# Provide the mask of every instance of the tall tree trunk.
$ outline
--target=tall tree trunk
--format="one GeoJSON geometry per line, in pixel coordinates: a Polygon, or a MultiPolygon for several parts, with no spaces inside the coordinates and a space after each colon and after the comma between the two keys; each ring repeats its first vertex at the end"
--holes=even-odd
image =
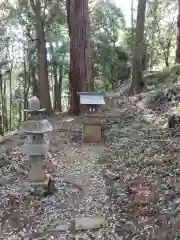
{"type": "Polygon", "coordinates": [[[30,0],[31,6],[34,12],[36,20],[36,34],[37,42],[36,40],[37,48],[38,70],[39,84],[39,95],[40,99],[41,107],[46,108],[48,114],[51,115],[52,111],[52,107],[50,97],[49,87],[48,74],[47,54],[46,43],[45,39],[44,26],[44,20],[41,13],[41,2],[40,0],[36,0],[36,5],[34,1],[35,0],[30,0]]]}
{"type": "Polygon", "coordinates": [[[38,30],[37,31],[37,36],[39,40],[37,41],[37,45],[38,63],[38,67],[39,85],[39,92],[40,100],[42,107],[46,108],[49,115],[51,115],[52,111],[49,88],[48,75],[48,71],[47,56],[45,44],[44,28],[42,19],[40,17],[39,20],[37,24],[37,29],[40,29],[38,30]]]}
{"type": "Polygon", "coordinates": [[[142,56],[143,52],[144,34],[145,16],[146,4],[147,0],[139,0],[138,3],[137,19],[136,28],[135,42],[133,58],[132,72],[132,76],[131,89],[132,93],[135,94],[139,93],[142,89],[143,88],[142,77],[142,56]]]}
{"type": "MultiPolygon", "coordinates": [[[[24,102],[23,106],[25,110],[26,109],[28,108],[28,97],[31,79],[29,78],[31,77],[30,68],[28,70],[28,75],[27,72],[27,67],[29,66],[26,66],[26,60],[24,55],[24,102]]],[[[23,120],[24,121],[25,121],[27,117],[27,113],[25,112],[24,111],[23,120]]],[[[25,53],[25,48],[24,51],[25,53]]]]}
{"type": "Polygon", "coordinates": [[[12,126],[12,73],[13,67],[13,63],[12,61],[9,75],[9,87],[10,91],[9,89],[10,93],[10,97],[9,102],[10,100],[9,105],[10,109],[9,118],[9,129],[11,132],[12,126]]]}
{"type": "Polygon", "coordinates": [[[165,65],[168,69],[169,67],[169,61],[168,57],[165,57],[165,65]]]}
{"type": "Polygon", "coordinates": [[[57,110],[59,111],[59,108],[57,103],[58,101],[58,96],[59,92],[58,85],[58,78],[57,71],[57,67],[54,63],[53,65],[53,71],[54,85],[54,111],[57,110]]]}
{"type": "Polygon", "coordinates": [[[62,112],[62,101],[61,103],[62,97],[61,98],[62,94],[62,87],[63,73],[63,68],[60,64],[59,69],[59,78],[58,87],[58,91],[57,102],[59,111],[62,112]]]}
{"type": "Polygon", "coordinates": [[[132,49],[132,53],[133,55],[134,47],[134,0],[131,0],[131,36],[132,46],[131,51],[132,49]]]}
{"type": "Polygon", "coordinates": [[[69,27],[70,45],[70,72],[69,76],[70,80],[72,98],[71,101],[71,105],[69,111],[72,114],[78,115],[80,111],[80,105],[79,98],[77,92],[89,91],[91,83],[90,64],[90,50],[89,27],[89,21],[88,4],[88,0],[80,0],[76,1],[72,0],[66,0],[67,11],[68,23],[69,27]]]}
{"type": "Polygon", "coordinates": [[[1,102],[0,101],[1,105],[0,122],[0,135],[4,136],[2,135],[4,135],[4,131],[3,116],[4,102],[3,91],[3,79],[1,73],[0,74],[0,96],[1,102]]]}
{"type": "Polygon", "coordinates": [[[177,7],[178,11],[177,20],[177,33],[176,48],[176,63],[180,63],[180,0],[177,0],[177,7]]]}
{"type": "Polygon", "coordinates": [[[54,104],[53,108],[54,106],[54,111],[57,110],[59,111],[59,108],[57,103],[58,101],[59,90],[58,87],[58,80],[57,67],[57,63],[54,52],[53,46],[54,45],[50,44],[50,50],[52,62],[52,68],[54,83],[54,104]]]}
{"type": "MultiPolygon", "coordinates": [[[[92,42],[90,34],[91,30],[90,32],[91,27],[90,25],[89,12],[87,18],[88,24],[87,35],[88,33],[87,42],[88,46],[87,47],[87,51],[86,55],[87,61],[88,70],[87,75],[88,87],[88,91],[93,91],[94,89],[94,83],[92,73],[93,66],[92,65],[92,42]]],[[[88,3],[88,0],[87,1],[88,3]]]]}
{"type": "Polygon", "coordinates": [[[36,96],[39,100],[40,98],[38,83],[35,72],[36,70],[36,68],[30,61],[29,66],[31,76],[32,88],[33,96],[36,96]]]}
{"type": "Polygon", "coordinates": [[[149,69],[151,70],[153,68],[154,62],[154,51],[155,39],[155,35],[157,30],[157,26],[155,25],[157,25],[158,9],[159,2],[158,1],[154,1],[153,4],[153,14],[154,18],[152,22],[152,31],[150,39],[151,37],[151,50],[150,54],[149,69]]]}
{"type": "Polygon", "coordinates": [[[3,95],[3,99],[4,103],[3,106],[4,104],[3,115],[3,124],[4,132],[7,132],[8,130],[8,121],[7,114],[8,116],[7,111],[7,100],[6,95],[7,97],[6,85],[6,81],[4,81],[3,88],[4,89],[3,92],[4,90],[3,95]]]}

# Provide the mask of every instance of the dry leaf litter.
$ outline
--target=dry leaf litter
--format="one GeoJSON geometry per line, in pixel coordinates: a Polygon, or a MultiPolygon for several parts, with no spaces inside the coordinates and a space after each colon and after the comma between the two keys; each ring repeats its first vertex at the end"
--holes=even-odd
{"type": "MultiPolygon", "coordinates": [[[[47,155],[44,167],[52,176],[56,184],[57,191],[52,195],[44,197],[40,194],[35,196],[27,195],[27,187],[24,182],[29,166],[28,158],[20,153],[20,148],[16,146],[13,140],[3,146],[10,149],[9,159],[14,163],[1,166],[1,178],[0,197],[1,231],[0,239],[22,239],[27,240],[34,239],[80,239],[111,239],[115,240],[156,239],[178,239],[178,233],[180,226],[180,217],[179,213],[180,197],[179,137],[177,132],[161,127],[166,119],[163,111],[158,113],[152,109],[148,109],[142,100],[132,98],[122,102],[121,109],[102,112],[101,116],[104,120],[106,142],[100,145],[86,144],[81,145],[82,116],[75,119],[67,117],[56,116],[51,119],[55,130],[49,134],[51,149],[47,155]],[[103,224],[96,229],[76,230],[76,221],[79,217],[101,217],[103,224]],[[59,230],[61,225],[65,225],[65,231],[59,230]]],[[[21,144],[16,135],[15,141],[17,146],[21,144]]],[[[38,189],[39,194],[42,189],[38,189]]]]}

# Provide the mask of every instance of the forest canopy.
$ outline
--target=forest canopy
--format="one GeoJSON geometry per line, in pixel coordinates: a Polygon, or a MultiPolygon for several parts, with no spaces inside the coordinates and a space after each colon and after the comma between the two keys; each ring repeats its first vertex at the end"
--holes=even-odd
{"type": "Polygon", "coordinates": [[[131,24],[126,24],[124,13],[113,0],[81,0],[77,1],[67,0],[54,1],[50,0],[18,0],[16,1],[1,1],[0,8],[0,19],[1,23],[0,34],[0,64],[1,68],[0,77],[1,113],[4,123],[4,132],[13,129],[24,119],[21,109],[27,107],[29,97],[35,95],[40,99],[41,105],[47,109],[47,113],[51,114],[55,111],[68,111],[73,114],[78,114],[80,110],[77,92],[84,91],[107,91],[117,89],[119,82],[131,80],[132,93],[140,92],[143,86],[142,82],[143,72],[170,68],[176,63],[180,63],[180,15],[175,13],[180,11],[180,3],[175,1],[164,1],[160,0],[142,1],[132,0],[129,11],[131,16],[131,24]]]}

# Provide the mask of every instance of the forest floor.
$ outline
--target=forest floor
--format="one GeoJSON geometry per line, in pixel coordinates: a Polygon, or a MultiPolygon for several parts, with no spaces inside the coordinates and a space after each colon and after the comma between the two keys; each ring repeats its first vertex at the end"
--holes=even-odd
{"type": "Polygon", "coordinates": [[[0,172],[1,173],[0,200],[1,230],[0,239],[6,240],[15,239],[31,240],[39,239],[76,240],[91,239],[136,240],[134,239],[154,240],[158,239],[169,240],[178,239],[180,227],[180,166],[179,162],[180,156],[180,132],[171,130],[166,127],[166,112],[161,109],[151,110],[145,104],[143,98],[134,97],[125,99],[120,109],[112,110],[108,113],[103,113],[104,117],[110,121],[111,117],[116,120],[117,124],[109,124],[104,133],[105,142],[98,144],[81,144],[82,117],[76,118],[56,116],[50,119],[54,128],[53,132],[49,134],[51,148],[45,160],[44,167],[51,175],[56,184],[57,191],[52,196],[24,198],[27,189],[23,184],[29,165],[27,157],[22,155],[19,146],[25,141],[16,135],[3,145],[7,149],[12,164],[2,165],[0,172]],[[15,205],[8,199],[16,199],[15,205]]]}

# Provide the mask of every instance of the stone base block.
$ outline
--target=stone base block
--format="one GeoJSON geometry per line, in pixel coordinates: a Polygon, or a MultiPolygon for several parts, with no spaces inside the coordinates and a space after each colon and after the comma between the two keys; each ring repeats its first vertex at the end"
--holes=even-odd
{"type": "Polygon", "coordinates": [[[98,143],[102,141],[102,133],[101,126],[97,125],[99,126],[91,125],[84,125],[83,128],[83,142],[86,143],[98,143]]]}
{"type": "Polygon", "coordinates": [[[95,115],[91,114],[90,115],[86,115],[84,119],[85,120],[84,124],[94,125],[99,126],[97,125],[101,125],[101,117],[97,115],[93,114],[95,115]]]}
{"type": "Polygon", "coordinates": [[[30,182],[43,182],[46,178],[46,174],[43,168],[42,168],[37,165],[37,168],[34,167],[36,166],[31,167],[31,169],[29,173],[28,172],[28,176],[27,181],[30,182]]]}
{"type": "Polygon", "coordinates": [[[55,182],[56,181],[52,180],[51,175],[47,174],[49,175],[47,175],[45,180],[41,182],[24,182],[24,185],[26,189],[26,191],[32,191],[32,188],[33,190],[30,195],[37,196],[46,197],[53,194],[57,191],[55,184],[55,182]],[[43,189],[44,191],[41,190],[43,189]]]}
{"type": "Polygon", "coordinates": [[[48,184],[51,177],[51,175],[50,174],[46,174],[46,175],[44,179],[45,180],[39,181],[32,181],[34,180],[30,181],[30,179],[28,179],[26,180],[26,184],[30,185],[31,186],[36,186],[44,188],[48,188],[48,184]]]}

